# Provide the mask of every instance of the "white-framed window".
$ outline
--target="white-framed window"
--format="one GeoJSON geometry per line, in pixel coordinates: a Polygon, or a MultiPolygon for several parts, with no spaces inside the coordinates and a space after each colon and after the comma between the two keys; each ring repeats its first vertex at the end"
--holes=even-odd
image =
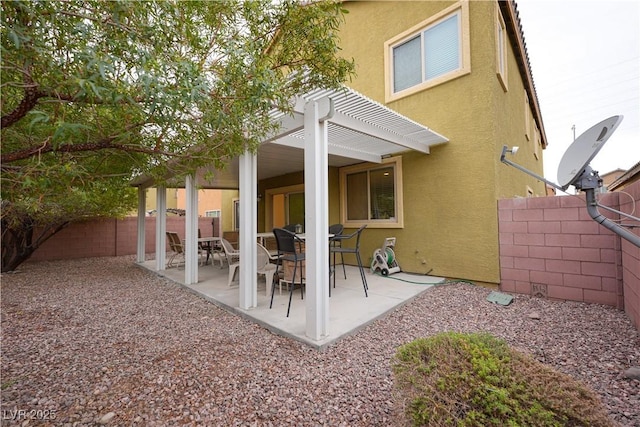
{"type": "Polygon", "coordinates": [[[498,79],[505,92],[508,91],[507,58],[508,58],[507,53],[508,51],[506,26],[498,5],[496,3],[496,71],[498,79]]]}
{"type": "Polygon", "coordinates": [[[402,157],[394,157],[386,159],[380,164],[364,164],[340,168],[341,205],[341,222],[347,227],[358,227],[365,224],[372,228],[401,228],[403,224],[402,175],[402,157]]]}
{"type": "Polygon", "coordinates": [[[469,73],[470,69],[469,25],[468,2],[464,0],[455,4],[386,42],[384,47],[385,53],[386,97],[387,102],[397,99],[445,82],[469,73]]]}
{"type": "Polygon", "coordinates": [[[534,126],[534,156],[536,160],[540,160],[541,156],[541,139],[540,132],[537,126],[534,126]]]}
{"type": "Polygon", "coordinates": [[[219,210],[207,210],[203,213],[206,214],[203,216],[208,217],[220,217],[221,211],[219,210]]]}
{"type": "Polygon", "coordinates": [[[530,106],[528,94],[525,89],[524,94],[524,128],[525,126],[524,132],[525,136],[528,141],[531,140],[531,115],[532,115],[530,106]]]}

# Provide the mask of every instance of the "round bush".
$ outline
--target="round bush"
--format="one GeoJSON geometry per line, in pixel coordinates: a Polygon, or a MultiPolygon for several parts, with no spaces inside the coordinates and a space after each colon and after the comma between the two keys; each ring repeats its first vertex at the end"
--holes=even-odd
{"type": "Polygon", "coordinates": [[[401,424],[417,426],[613,426],[597,396],[585,386],[570,376],[560,373],[526,355],[509,348],[506,342],[484,333],[470,334],[447,332],[428,338],[418,339],[399,348],[393,361],[393,370],[395,378],[395,400],[402,407],[403,418],[401,424]]]}

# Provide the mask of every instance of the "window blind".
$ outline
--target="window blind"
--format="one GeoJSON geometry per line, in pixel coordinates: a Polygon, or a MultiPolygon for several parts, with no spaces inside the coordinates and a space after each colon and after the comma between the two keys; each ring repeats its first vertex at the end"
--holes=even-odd
{"type": "Polygon", "coordinates": [[[432,27],[424,31],[425,80],[429,80],[451,71],[455,70],[460,67],[459,26],[459,19],[460,13],[456,14],[432,27]]]}
{"type": "Polygon", "coordinates": [[[418,84],[422,82],[421,47],[420,34],[412,39],[400,45],[393,48],[393,59],[394,93],[418,84]]]}

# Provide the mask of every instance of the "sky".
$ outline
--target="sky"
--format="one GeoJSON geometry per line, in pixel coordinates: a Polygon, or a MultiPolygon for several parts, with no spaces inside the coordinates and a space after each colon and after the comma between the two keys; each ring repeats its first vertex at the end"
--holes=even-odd
{"type": "Polygon", "coordinates": [[[575,137],[606,118],[616,115],[625,116],[620,125],[590,164],[601,175],[616,169],[628,169],[640,160],[640,0],[597,1],[573,0],[552,1],[544,0],[516,0],[549,147],[543,151],[544,175],[547,180],[557,183],[558,166],[565,151],[573,141],[575,128],[575,137]]]}

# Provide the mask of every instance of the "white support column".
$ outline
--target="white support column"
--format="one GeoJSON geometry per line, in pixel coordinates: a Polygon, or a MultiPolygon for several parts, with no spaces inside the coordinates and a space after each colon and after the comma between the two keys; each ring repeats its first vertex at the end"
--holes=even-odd
{"type": "Polygon", "coordinates": [[[194,176],[188,175],[185,182],[186,192],[185,232],[185,284],[188,285],[198,282],[198,261],[197,240],[198,218],[198,192],[196,180],[194,176]]]}
{"type": "Polygon", "coordinates": [[[156,270],[158,271],[166,269],[166,196],[166,187],[160,186],[156,188],[157,195],[156,196],[156,228],[155,232],[156,240],[155,238],[156,245],[155,250],[156,270]]]}
{"type": "Polygon", "coordinates": [[[146,190],[141,187],[138,187],[138,205],[137,228],[137,262],[140,263],[144,262],[146,257],[146,247],[145,243],[146,235],[145,225],[146,207],[146,190]]]}
{"type": "Polygon", "coordinates": [[[328,140],[327,125],[324,119],[332,113],[331,101],[326,98],[318,101],[310,101],[305,105],[304,124],[305,148],[304,161],[305,175],[305,220],[306,250],[306,335],[312,339],[319,340],[329,334],[329,260],[328,237],[328,140]]]}
{"type": "Polygon", "coordinates": [[[239,163],[240,223],[239,244],[241,268],[239,268],[239,307],[245,310],[257,306],[257,180],[257,156],[246,151],[239,159],[239,163]]]}

